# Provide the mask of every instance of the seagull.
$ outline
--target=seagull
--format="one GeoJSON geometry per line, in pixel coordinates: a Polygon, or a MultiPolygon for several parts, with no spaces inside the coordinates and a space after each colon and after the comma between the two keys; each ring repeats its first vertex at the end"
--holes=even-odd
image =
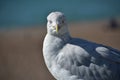
{"type": "Polygon", "coordinates": [[[51,12],[47,17],[47,33],[44,40],[43,45],[43,55],[46,65],[48,69],[54,77],[55,79],[60,80],[120,80],[120,51],[111,47],[106,46],[101,44],[99,44],[86,40],[79,38],[75,38],[71,37],[68,29],[66,19],[63,13],[61,12],[55,11],[57,12],[51,12]]]}

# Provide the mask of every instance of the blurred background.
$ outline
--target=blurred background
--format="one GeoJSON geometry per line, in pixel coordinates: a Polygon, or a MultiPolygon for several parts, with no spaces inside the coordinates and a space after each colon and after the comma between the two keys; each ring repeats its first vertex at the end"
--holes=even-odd
{"type": "Polygon", "coordinates": [[[49,13],[53,11],[60,11],[64,13],[67,19],[68,24],[70,32],[72,36],[81,38],[96,42],[97,43],[103,44],[120,50],[120,0],[90,0],[71,0],[67,1],[63,0],[0,0],[0,80],[55,80],[49,72],[45,65],[42,53],[42,48],[43,42],[46,32],[46,22],[47,22],[46,18],[49,13]]]}

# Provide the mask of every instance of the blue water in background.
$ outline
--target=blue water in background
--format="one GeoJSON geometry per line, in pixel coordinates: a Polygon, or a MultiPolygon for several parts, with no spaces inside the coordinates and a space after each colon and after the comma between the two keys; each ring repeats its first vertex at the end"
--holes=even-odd
{"type": "Polygon", "coordinates": [[[14,26],[15,27],[24,26],[45,24],[46,22],[46,18],[49,13],[53,11],[59,11],[63,12],[66,16],[68,21],[72,22],[77,21],[95,20],[100,19],[113,17],[118,16],[120,16],[120,0],[1,0],[0,3],[0,27],[2,28],[4,27],[9,28],[14,26]]]}

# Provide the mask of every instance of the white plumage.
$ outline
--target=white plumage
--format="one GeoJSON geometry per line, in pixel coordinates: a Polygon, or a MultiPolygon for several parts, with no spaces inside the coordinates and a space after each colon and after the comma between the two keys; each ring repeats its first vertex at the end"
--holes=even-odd
{"type": "Polygon", "coordinates": [[[60,12],[53,12],[49,14],[47,18],[48,21],[47,26],[47,34],[44,40],[43,47],[43,55],[47,66],[52,75],[58,80],[120,80],[120,51],[117,50],[110,47],[99,44],[98,44],[81,39],[71,37],[67,28],[67,25],[64,14],[60,12]]]}

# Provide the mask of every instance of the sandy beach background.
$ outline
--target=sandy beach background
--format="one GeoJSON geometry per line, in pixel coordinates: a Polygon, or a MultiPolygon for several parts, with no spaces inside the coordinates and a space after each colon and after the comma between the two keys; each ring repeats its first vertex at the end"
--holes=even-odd
{"type": "MultiPolygon", "coordinates": [[[[43,40],[45,36],[46,32],[46,25],[42,25],[42,27],[40,26],[38,26],[27,28],[12,29],[0,30],[0,80],[55,80],[49,72],[44,62],[42,51],[43,40]]],[[[74,37],[76,37],[86,39],[90,41],[94,41],[94,42],[106,45],[120,50],[120,28],[114,29],[116,30],[111,29],[108,27],[109,25],[107,18],[106,20],[92,21],[86,22],[82,22],[70,23],[68,24],[70,32],[70,34],[74,37]]],[[[120,20],[117,21],[120,23],[120,20]]]]}

